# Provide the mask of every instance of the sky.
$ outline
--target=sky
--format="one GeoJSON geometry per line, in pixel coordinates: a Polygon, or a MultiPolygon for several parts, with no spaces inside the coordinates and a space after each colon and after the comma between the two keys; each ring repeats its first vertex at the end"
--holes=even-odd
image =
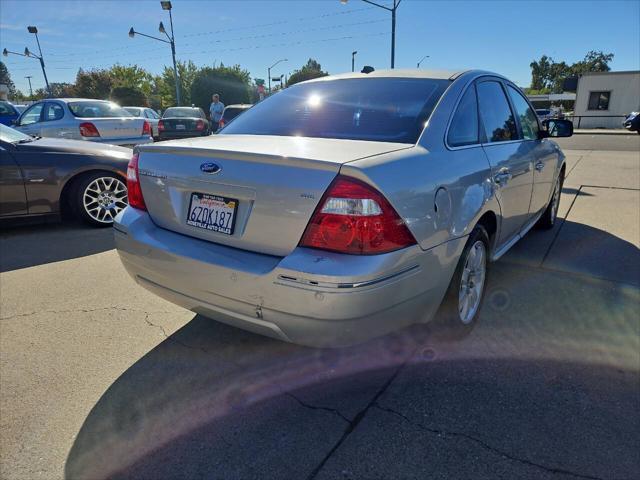
{"type": "MultiPolygon", "coordinates": [[[[616,71],[640,69],[640,0],[614,1],[460,1],[402,0],[397,12],[396,68],[415,68],[418,61],[427,54],[421,68],[447,69],[480,68],[501,73],[524,88],[530,84],[530,62],[544,54],[571,63],[582,59],[589,49],[615,53],[611,68],[616,71]]],[[[281,59],[288,59],[273,68],[272,76],[291,73],[313,57],[330,73],[339,73],[351,70],[351,52],[355,50],[357,71],[367,64],[379,69],[390,66],[391,12],[367,4],[361,0],[349,0],[345,5],[338,0],[172,0],[178,60],[192,60],[199,66],[223,63],[229,65],[239,64],[250,72],[253,78],[267,78],[267,67],[281,59]]],[[[25,46],[37,52],[35,37],[27,32],[27,25],[37,25],[49,82],[72,82],[79,68],[86,69],[135,64],[157,74],[166,65],[171,65],[170,46],[140,36],[130,39],[127,34],[130,27],[147,34],[160,36],[157,25],[161,20],[168,26],[168,16],[157,0],[0,0],[0,47],[23,53],[25,46]]],[[[28,93],[27,75],[32,75],[33,89],[45,86],[38,60],[11,55],[3,58],[18,89],[28,93]]],[[[392,0],[377,0],[390,7],[392,0]]]]}

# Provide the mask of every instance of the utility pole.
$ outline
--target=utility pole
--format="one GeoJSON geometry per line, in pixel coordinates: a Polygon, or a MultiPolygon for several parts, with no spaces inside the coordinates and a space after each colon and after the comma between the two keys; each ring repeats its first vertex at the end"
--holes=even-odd
{"type": "Polygon", "coordinates": [[[31,81],[32,76],[25,76],[26,79],[28,79],[29,86],[30,92],[30,100],[33,100],[33,93],[31,81]]]}
{"type": "Polygon", "coordinates": [[[279,60],[269,67],[268,68],[268,89],[269,95],[271,92],[271,69],[281,62],[285,62],[288,60],[286,59],[283,59],[279,60]]]}

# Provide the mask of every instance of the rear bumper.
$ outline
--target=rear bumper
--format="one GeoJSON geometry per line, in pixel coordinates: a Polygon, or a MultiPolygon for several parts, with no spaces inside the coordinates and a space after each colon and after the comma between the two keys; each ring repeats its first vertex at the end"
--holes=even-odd
{"type": "Polygon", "coordinates": [[[351,344],[384,334],[410,324],[428,320],[439,307],[466,239],[458,239],[424,252],[417,246],[383,255],[369,256],[343,255],[298,247],[286,257],[276,257],[236,249],[192,238],[157,227],[146,213],[128,207],[116,218],[115,227],[116,248],[128,273],[142,286],[162,297],[194,312],[240,328],[287,341],[314,346],[335,346],[351,344]]]}

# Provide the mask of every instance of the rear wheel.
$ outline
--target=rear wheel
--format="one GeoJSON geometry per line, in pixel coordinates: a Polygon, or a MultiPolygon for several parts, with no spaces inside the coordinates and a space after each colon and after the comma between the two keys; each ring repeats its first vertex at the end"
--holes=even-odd
{"type": "Polygon", "coordinates": [[[86,176],[78,181],[73,199],[75,211],[80,219],[94,226],[103,227],[111,226],[116,215],[127,206],[128,202],[126,185],[123,180],[115,175],[107,173],[98,172],[86,176]]]}
{"type": "Polygon", "coordinates": [[[537,227],[544,229],[550,229],[554,227],[557,219],[557,215],[561,194],[563,179],[562,173],[560,173],[554,185],[554,188],[551,199],[544,213],[537,223],[537,227]]]}
{"type": "Polygon", "coordinates": [[[459,338],[468,334],[476,324],[483,298],[487,279],[489,250],[489,238],[485,228],[479,225],[475,227],[468,239],[453,276],[439,312],[437,321],[438,333],[450,338],[459,338]]]}

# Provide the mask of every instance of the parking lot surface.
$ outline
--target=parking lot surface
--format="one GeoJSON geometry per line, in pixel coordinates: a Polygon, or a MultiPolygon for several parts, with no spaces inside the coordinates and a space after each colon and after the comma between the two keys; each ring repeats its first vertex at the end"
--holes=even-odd
{"type": "MultiPolygon", "coordinates": [[[[628,479],[640,477],[640,154],[632,140],[626,150],[593,149],[595,140],[572,138],[566,150],[568,167],[560,208],[561,219],[552,231],[533,231],[492,267],[479,325],[467,338],[453,343],[429,325],[416,326],[356,347],[328,350],[299,347],[234,329],[167,303],[137,286],[120,265],[110,230],[94,230],[73,224],[4,228],[0,237],[0,477],[4,479],[196,478],[259,479],[439,478],[628,479]]],[[[599,135],[602,146],[618,141],[599,135]]]]}

